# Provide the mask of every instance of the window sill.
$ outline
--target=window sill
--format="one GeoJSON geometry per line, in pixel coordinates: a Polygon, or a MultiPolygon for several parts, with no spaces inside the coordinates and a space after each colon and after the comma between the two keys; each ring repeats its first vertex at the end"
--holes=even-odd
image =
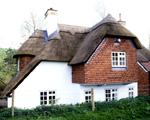
{"type": "Polygon", "coordinates": [[[120,70],[127,70],[127,67],[112,67],[112,70],[117,70],[115,71],[120,70]]]}

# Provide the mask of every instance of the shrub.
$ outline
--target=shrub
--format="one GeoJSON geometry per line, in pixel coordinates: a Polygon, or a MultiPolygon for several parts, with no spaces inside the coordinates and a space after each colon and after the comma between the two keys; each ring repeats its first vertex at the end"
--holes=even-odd
{"type": "Polygon", "coordinates": [[[140,100],[142,102],[146,102],[150,103],[150,96],[145,94],[142,94],[136,97],[136,99],[140,100]]]}

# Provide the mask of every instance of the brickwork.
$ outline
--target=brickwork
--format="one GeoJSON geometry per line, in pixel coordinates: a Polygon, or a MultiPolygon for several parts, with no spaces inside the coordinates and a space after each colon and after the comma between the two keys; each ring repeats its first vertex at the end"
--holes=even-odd
{"type": "Polygon", "coordinates": [[[81,66],[85,66],[81,68],[81,67],[77,65],[72,67],[73,69],[73,82],[80,83],[88,84],[103,83],[111,83],[128,82],[137,82],[138,80],[138,72],[137,55],[137,51],[134,47],[132,43],[129,39],[121,39],[121,42],[118,44],[114,44],[115,42],[118,38],[113,38],[109,37],[104,40],[104,41],[100,46],[95,52],[88,62],[81,66]],[[127,65],[126,70],[114,70],[112,69],[111,56],[111,52],[113,51],[122,52],[126,52],[126,61],[127,65]],[[81,76],[84,76],[84,78],[79,76],[79,71],[85,71],[81,73],[85,74],[81,76]],[[75,70],[76,67],[76,72],[75,70]],[[80,69],[85,69],[83,70],[80,69]]]}
{"type": "Polygon", "coordinates": [[[84,74],[85,76],[84,71],[84,64],[80,64],[82,65],[78,65],[72,66],[72,82],[75,83],[84,83],[84,76],[85,78],[84,74]]]}
{"type": "Polygon", "coordinates": [[[150,86],[148,85],[150,84],[149,79],[149,72],[145,72],[139,65],[138,68],[138,94],[145,94],[149,95],[150,86]]]}
{"type": "Polygon", "coordinates": [[[21,56],[23,57],[19,57],[19,72],[21,72],[24,67],[35,57],[31,56],[21,56]]]}

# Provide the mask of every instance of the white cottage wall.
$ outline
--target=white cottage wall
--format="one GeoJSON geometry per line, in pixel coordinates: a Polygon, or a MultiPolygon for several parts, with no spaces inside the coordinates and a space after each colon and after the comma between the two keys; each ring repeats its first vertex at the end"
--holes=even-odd
{"type": "MultiPolygon", "coordinates": [[[[42,91],[46,91],[55,90],[56,92],[56,96],[57,100],[59,97],[58,104],[63,104],[68,103],[68,104],[72,103],[75,104],[76,102],[80,102],[80,95],[79,97],[80,91],[80,85],[75,83],[72,83],[72,67],[67,65],[69,63],[65,62],[50,62],[42,61],[25,79],[17,88],[15,91],[15,105],[16,107],[25,108],[33,108],[39,105],[40,105],[40,92],[42,91]]],[[[9,100],[8,105],[10,108],[11,104],[11,100],[9,100]]]]}
{"type": "Polygon", "coordinates": [[[85,92],[83,91],[87,91],[92,89],[90,88],[94,88],[94,100],[97,101],[105,101],[106,99],[105,90],[108,89],[117,89],[117,100],[124,98],[129,97],[129,88],[131,88],[132,86],[133,90],[133,94],[134,92],[133,96],[136,97],[138,95],[137,82],[133,82],[135,83],[126,84],[128,85],[118,84],[119,85],[114,84],[108,85],[110,84],[102,85],[103,86],[97,85],[81,85],[80,90],[81,94],[80,95],[80,101],[83,102],[85,101],[85,97],[82,96],[85,96],[85,92]]]}
{"type": "MultiPolygon", "coordinates": [[[[67,65],[69,63],[65,62],[54,62],[42,61],[25,79],[16,89],[15,92],[15,107],[22,108],[35,108],[35,107],[40,105],[40,92],[45,91],[49,91],[53,90],[57,92],[56,93],[57,104],[70,104],[70,103],[74,104],[78,103],[85,102],[85,91],[87,90],[91,91],[91,88],[94,88],[94,100],[97,101],[105,101],[105,90],[108,89],[117,89],[117,99],[120,100],[118,99],[129,97],[129,87],[133,87],[134,89],[134,97],[137,96],[137,82],[126,85],[118,85],[112,84],[114,85],[108,85],[108,84],[100,86],[96,85],[81,85],[76,83],[72,83],[72,67],[67,65]]],[[[11,102],[11,98],[9,98],[8,101],[8,107],[11,107],[12,103],[11,102]]]]}

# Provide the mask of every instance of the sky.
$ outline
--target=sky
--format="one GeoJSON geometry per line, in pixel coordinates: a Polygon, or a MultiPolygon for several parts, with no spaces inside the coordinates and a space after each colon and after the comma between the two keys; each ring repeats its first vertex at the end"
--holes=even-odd
{"type": "Polygon", "coordinates": [[[150,1],[148,0],[0,0],[0,47],[7,48],[14,48],[18,49],[24,40],[21,38],[20,31],[21,24],[27,19],[28,19],[30,11],[34,11],[40,18],[44,17],[46,10],[52,7],[54,9],[58,10],[58,23],[82,26],[90,27],[95,24],[101,20],[100,14],[95,9],[101,7],[97,4],[100,3],[102,6],[102,3],[105,7],[107,15],[109,13],[117,20],[119,20],[119,13],[123,14],[122,15],[122,20],[126,22],[127,26],[126,27],[137,36],[143,45],[147,48],[149,44],[150,24],[150,1]]]}

